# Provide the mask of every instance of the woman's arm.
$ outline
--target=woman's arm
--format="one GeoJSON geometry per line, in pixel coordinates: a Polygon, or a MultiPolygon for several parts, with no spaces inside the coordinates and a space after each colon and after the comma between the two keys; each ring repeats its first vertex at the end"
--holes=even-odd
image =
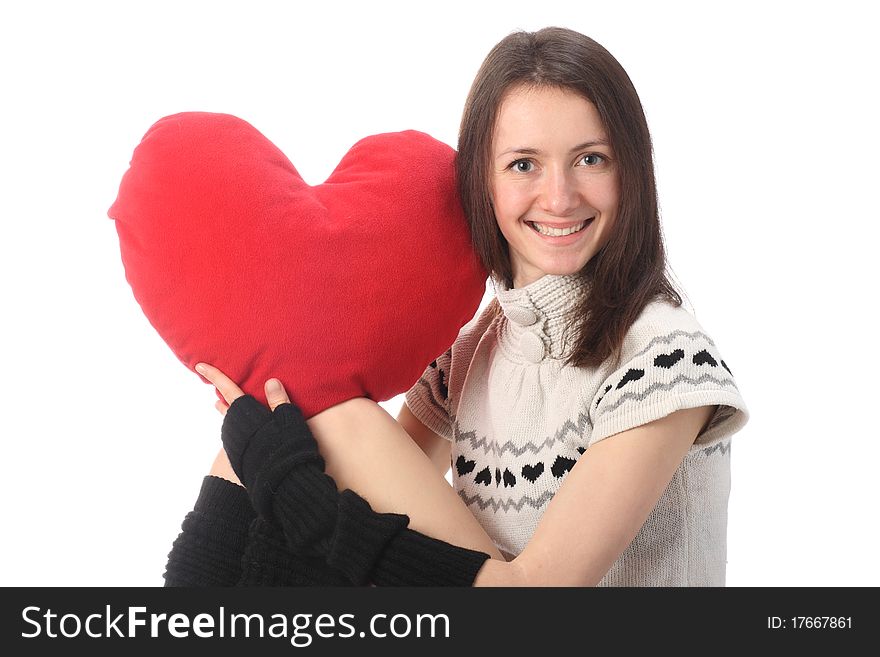
{"type": "Polygon", "coordinates": [[[238,486],[243,486],[232,468],[225,450],[222,447],[215,458],[208,475],[224,479],[238,486]]]}
{"type": "MultiPolygon", "coordinates": [[[[409,503],[420,489],[430,488],[427,481],[419,476],[396,482],[398,499],[385,499],[388,489],[368,491],[357,464],[345,459],[336,459],[330,472],[341,488],[349,487],[366,497],[377,511],[392,511],[409,514],[411,528],[447,542],[485,551],[494,557],[485,563],[474,582],[474,586],[595,586],[633,539],[657,503],[688,450],[711,416],[714,407],[704,406],[676,412],[660,419],[607,438],[588,449],[578,461],[549,505],[534,535],[522,553],[509,563],[484,547],[490,540],[481,527],[459,526],[446,514],[451,507],[409,503]]],[[[407,437],[378,406],[366,400],[360,400],[359,404],[329,413],[313,429],[323,453],[325,445],[357,435],[359,443],[385,445],[393,459],[394,443],[407,437]],[[351,416],[346,426],[329,426],[329,417],[339,411],[351,416]],[[336,434],[335,429],[352,430],[359,426],[360,433],[336,434]]],[[[404,472],[425,459],[416,450],[412,456],[402,456],[399,466],[404,472]]]]}
{"type": "Polygon", "coordinates": [[[439,459],[432,461],[403,428],[380,405],[364,398],[356,398],[333,407],[309,419],[307,423],[317,442],[326,464],[326,471],[336,482],[339,490],[350,489],[367,499],[374,510],[381,513],[397,513],[409,515],[411,529],[462,547],[487,553],[494,559],[504,560],[492,541],[455,491],[438,471],[439,459]]]}
{"type": "MultiPolygon", "coordinates": [[[[656,505],[691,445],[712,416],[715,406],[703,406],[675,412],[663,418],[609,437],[586,450],[549,504],[533,536],[521,554],[514,561],[526,586],[595,586],[632,541],[656,505]]],[[[493,563],[487,562],[474,585],[494,585],[493,563]]]]}
{"type": "Polygon", "coordinates": [[[411,411],[404,402],[396,420],[412,439],[422,450],[445,477],[450,467],[451,443],[424,425],[411,411]]]}
{"type": "Polygon", "coordinates": [[[404,513],[410,517],[409,528],[432,537],[490,555],[473,582],[476,586],[571,585],[595,585],[637,534],[703,426],[709,420],[713,407],[707,406],[679,411],[666,417],[610,437],[588,449],[574,467],[550,504],[529,544],[515,560],[506,563],[476,519],[402,427],[376,403],[359,397],[340,404],[311,418],[308,423],[326,462],[326,469],[340,490],[350,488],[367,499],[376,512],[404,513]]]}
{"type": "MultiPolygon", "coordinates": [[[[439,470],[441,474],[445,476],[450,467],[451,443],[424,425],[404,403],[398,416],[397,421],[415,443],[439,470]]],[[[216,457],[209,472],[211,476],[219,477],[240,486],[241,484],[231,465],[224,449],[221,448],[216,457]]]]}
{"type": "MultiPolygon", "coordinates": [[[[203,479],[198,498],[192,511],[187,514],[182,524],[180,533],[173,543],[169,553],[164,576],[166,586],[234,586],[242,577],[242,557],[245,552],[250,524],[256,517],[247,494],[242,487],[221,476],[208,476],[203,479]]],[[[223,451],[222,460],[228,461],[223,451]]]]}
{"type": "MultiPolygon", "coordinates": [[[[494,559],[503,559],[494,544],[443,476],[438,476],[438,469],[407,432],[378,404],[364,398],[355,398],[332,407],[310,418],[307,424],[319,447],[326,473],[334,479],[339,490],[350,489],[369,500],[370,506],[379,513],[401,513],[409,516],[411,529],[465,548],[486,553],[494,559]]],[[[235,382],[213,366],[201,363],[197,370],[215,385],[227,403],[217,399],[215,406],[223,415],[230,404],[244,394],[235,382]]],[[[271,409],[289,400],[282,385],[273,386],[271,379],[264,389],[271,409]]],[[[214,463],[228,463],[224,454],[214,463]]]]}

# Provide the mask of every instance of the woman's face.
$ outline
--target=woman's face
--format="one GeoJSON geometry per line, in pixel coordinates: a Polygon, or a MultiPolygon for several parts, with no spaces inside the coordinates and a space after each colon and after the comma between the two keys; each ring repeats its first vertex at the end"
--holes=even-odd
{"type": "Polygon", "coordinates": [[[615,219],[618,202],[618,175],[607,135],[594,105],[576,93],[558,88],[520,86],[510,90],[501,104],[493,136],[491,194],[496,219],[509,247],[515,288],[525,286],[547,274],[572,274],[580,270],[607,242],[615,219]]]}

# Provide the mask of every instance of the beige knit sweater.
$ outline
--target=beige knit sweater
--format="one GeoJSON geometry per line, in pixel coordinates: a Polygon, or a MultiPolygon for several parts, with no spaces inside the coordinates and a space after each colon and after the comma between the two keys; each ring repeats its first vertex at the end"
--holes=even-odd
{"type": "Polygon", "coordinates": [[[574,277],[546,276],[523,288],[506,290],[498,286],[497,299],[463,329],[453,346],[433,363],[406,396],[406,404],[426,426],[452,442],[452,470],[455,489],[503,553],[516,557],[529,541],[548,504],[581,454],[598,441],[685,408],[718,404],[719,410],[693,445],[639,533],[598,585],[602,586],[721,586],[725,585],[727,508],[730,486],[730,437],[747,422],[748,412],[731,373],[712,340],[687,310],[659,300],[648,305],[627,333],[619,367],[607,361],[597,368],[576,368],[563,364],[567,348],[566,321],[580,296],[588,293],[588,286],[574,277]]]}

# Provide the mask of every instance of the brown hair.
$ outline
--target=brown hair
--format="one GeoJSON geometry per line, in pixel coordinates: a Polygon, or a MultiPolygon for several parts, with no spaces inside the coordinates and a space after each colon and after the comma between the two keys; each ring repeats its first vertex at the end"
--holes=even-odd
{"type": "Polygon", "coordinates": [[[492,142],[496,117],[507,91],[518,85],[555,87],[576,92],[594,104],[606,130],[617,166],[620,202],[608,242],[583,268],[579,274],[591,281],[591,288],[573,319],[574,347],[566,362],[576,366],[596,366],[611,356],[619,360],[624,335],[647,304],[659,294],[678,306],[683,301],[669,279],[659,217],[651,139],[641,102],[629,77],[617,60],[597,42],[573,30],[551,27],[532,33],[515,31],[493,47],[476,76],[467,99],[460,128],[456,164],[460,197],[469,223],[475,248],[488,272],[511,288],[513,280],[509,249],[495,218],[489,193],[492,142]]]}

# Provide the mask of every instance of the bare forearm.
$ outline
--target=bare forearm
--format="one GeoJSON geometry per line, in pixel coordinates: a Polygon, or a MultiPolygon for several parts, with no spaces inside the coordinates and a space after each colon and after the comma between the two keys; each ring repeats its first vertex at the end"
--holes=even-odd
{"type": "MultiPolygon", "coordinates": [[[[326,462],[326,470],[335,480],[339,489],[350,488],[369,501],[375,511],[403,513],[410,517],[410,528],[452,544],[487,553],[501,564],[505,562],[490,538],[428,457],[418,448],[399,424],[379,406],[371,401],[359,398],[338,405],[311,418],[308,423],[326,462]]],[[[489,565],[490,574],[496,568],[489,565]]]]}
{"type": "Polygon", "coordinates": [[[405,402],[399,412],[397,419],[398,424],[404,429],[413,441],[426,455],[432,462],[441,474],[445,477],[450,468],[451,443],[434,432],[421,422],[412,412],[405,402]]]}
{"type": "Polygon", "coordinates": [[[526,574],[516,561],[507,562],[503,560],[488,559],[480,570],[473,584],[476,587],[520,587],[529,586],[527,581],[526,574]]]}
{"type": "Polygon", "coordinates": [[[239,486],[243,486],[235,473],[230,463],[225,450],[221,448],[212,464],[209,475],[221,478],[239,486]]]}

